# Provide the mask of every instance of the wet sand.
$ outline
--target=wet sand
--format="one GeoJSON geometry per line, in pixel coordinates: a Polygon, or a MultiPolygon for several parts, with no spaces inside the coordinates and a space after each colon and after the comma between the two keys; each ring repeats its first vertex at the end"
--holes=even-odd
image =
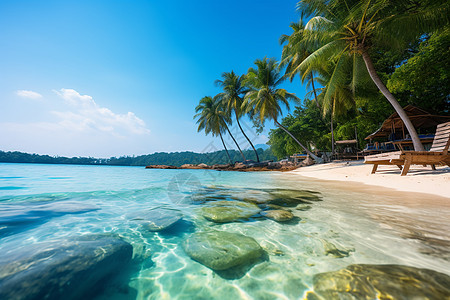
{"type": "Polygon", "coordinates": [[[430,167],[415,166],[406,176],[400,176],[400,169],[388,166],[380,169],[380,173],[371,174],[372,165],[366,165],[361,162],[338,162],[299,168],[294,171],[283,173],[285,180],[300,182],[309,185],[317,186],[325,194],[340,195],[342,203],[347,209],[358,211],[387,230],[394,231],[405,239],[414,240],[420,244],[421,252],[450,262],[450,224],[447,219],[450,212],[450,167],[438,167],[436,171],[431,171],[430,167]],[[358,201],[349,200],[354,197],[355,193],[362,195],[358,201]],[[344,199],[347,192],[350,198],[344,199]]]}

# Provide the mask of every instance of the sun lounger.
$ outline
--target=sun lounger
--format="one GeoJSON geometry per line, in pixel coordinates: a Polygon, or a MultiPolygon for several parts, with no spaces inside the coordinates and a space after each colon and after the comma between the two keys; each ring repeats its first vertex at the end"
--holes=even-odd
{"type": "Polygon", "coordinates": [[[428,151],[399,151],[380,154],[367,156],[365,158],[365,164],[373,164],[372,174],[375,173],[379,165],[397,165],[402,171],[401,175],[404,176],[408,173],[410,166],[414,164],[419,165],[431,165],[432,169],[435,170],[435,165],[446,165],[450,166],[450,156],[448,153],[450,142],[450,122],[449,122],[438,125],[431,149],[428,151]]]}

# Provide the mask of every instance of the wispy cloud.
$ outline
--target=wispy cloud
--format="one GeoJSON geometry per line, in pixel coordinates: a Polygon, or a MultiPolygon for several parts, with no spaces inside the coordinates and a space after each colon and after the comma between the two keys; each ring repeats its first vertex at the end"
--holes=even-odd
{"type": "Polygon", "coordinates": [[[101,107],[95,102],[91,96],[87,95],[83,95],[72,89],[66,89],[62,89],[54,92],[62,98],[70,106],[71,110],[63,112],[59,111],[51,112],[62,120],[58,123],[67,129],[77,131],[96,130],[109,133],[118,136],[122,136],[130,134],[148,134],[150,131],[143,120],[137,117],[132,111],[125,114],[118,114],[105,107],[101,107]]]}
{"type": "Polygon", "coordinates": [[[0,119],[0,150],[14,150],[55,155],[74,156],[87,156],[104,157],[148,153],[162,141],[156,133],[149,135],[150,131],[143,120],[136,116],[133,112],[123,113],[113,112],[111,109],[98,105],[90,95],[83,95],[72,89],[62,89],[55,92],[57,96],[53,97],[45,97],[46,101],[45,105],[38,105],[15,112],[17,118],[8,120],[0,119]]]}
{"type": "Polygon", "coordinates": [[[18,95],[20,97],[36,100],[41,98],[44,97],[40,94],[36,92],[27,90],[18,90],[16,91],[16,95],[18,95]]]}

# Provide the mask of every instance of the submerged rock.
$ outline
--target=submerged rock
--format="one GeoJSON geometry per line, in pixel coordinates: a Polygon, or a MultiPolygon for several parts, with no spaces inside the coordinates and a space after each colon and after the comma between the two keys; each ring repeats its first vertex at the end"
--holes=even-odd
{"type": "Polygon", "coordinates": [[[270,200],[268,203],[283,207],[283,208],[287,207],[291,207],[293,208],[297,206],[299,204],[303,204],[308,203],[310,202],[305,202],[304,200],[295,198],[277,198],[270,200]]]}
{"type": "Polygon", "coordinates": [[[257,205],[250,203],[243,202],[237,201],[215,201],[206,206],[201,209],[203,216],[207,219],[214,222],[221,223],[231,222],[243,219],[247,219],[252,216],[259,213],[261,210],[257,205]]]}
{"type": "Polygon", "coordinates": [[[264,205],[274,199],[268,194],[263,194],[257,195],[253,194],[245,194],[241,195],[234,195],[231,197],[230,198],[235,200],[242,201],[254,204],[260,205],[264,205]]]}
{"type": "Polygon", "coordinates": [[[310,210],[312,207],[310,205],[304,204],[300,204],[298,205],[297,205],[295,209],[297,210],[304,211],[310,210]]]}
{"type": "Polygon", "coordinates": [[[321,273],[314,276],[314,292],[310,292],[307,296],[307,299],[321,299],[317,295],[326,299],[416,299],[449,299],[450,291],[450,276],[431,270],[398,265],[377,265],[355,264],[340,270],[332,272],[321,273]]]}
{"type": "Polygon", "coordinates": [[[291,220],[295,217],[294,216],[291,212],[284,210],[269,210],[261,212],[261,216],[262,215],[268,218],[279,222],[283,222],[291,220]]]}
{"type": "Polygon", "coordinates": [[[0,299],[76,299],[89,298],[102,289],[102,285],[96,285],[101,281],[109,278],[113,275],[121,272],[124,266],[132,259],[132,246],[120,239],[112,236],[100,236],[96,235],[83,237],[70,241],[62,241],[51,243],[31,245],[24,249],[15,250],[10,253],[2,253],[0,260],[0,299]]]}
{"type": "Polygon", "coordinates": [[[252,238],[238,233],[231,233],[220,231],[212,231],[210,232],[205,232],[195,233],[183,242],[183,249],[192,259],[212,269],[217,271],[229,269],[241,265],[250,263],[256,260],[262,256],[264,252],[260,245],[252,238]]]}
{"type": "Polygon", "coordinates": [[[79,214],[101,209],[97,206],[75,201],[55,201],[53,202],[39,202],[35,203],[31,202],[27,203],[0,204],[0,235],[8,235],[20,231],[26,230],[34,225],[46,222],[52,218],[62,216],[68,214],[79,214]]]}
{"type": "Polygon", "coordinates": [[[338,258],[342,258],[347,257],[351,254],[350,253],[355,251],[355,249],[354,248],[348,249],[341,249],[337,248],[334,244],[323,239],[320,239],[323,245],[324,249],[326,255],[329,255],[338,258]]]}
{"type": "Polygon", "coordinates": [[[272,197],[272,199],[266,203],[278,205],[284,207],[295,207],[300,204],[311,204],[311,201],[322,201],[316,192],[309,191],[303,190],[290,190],[278,189],[268,190],[268,191],[272,197]]]}
{"type": "Polygon", "coordinates": [[[144,228],[150,231],[160,231],[165,229],[171,226],[181,219],[182,219],[182,213],[178,211],[169,209],[159,208],[148,210],[141,212],[135,213],[129,216],[131,220],[139,222],[144,228]]]}
{"type": "Polygon", "coordinates": [[[292,212],[292,210],[288,208],[283,207],[278,205],[272,204],[268,204],[263,206],[269,209],[276,210],[283,210],[287,211],[292,212]]]}
{"type": "Polygon", "coordinates": [[[83,213],[100,209],[98,206],[83,203],[74,201],[61,201],[57,202],[46,203],[4,204],[0,205],[0,225],[29,222],[35,222],[43,219],[47,219],[53,217],[61,216],[65,214],[72,214],[83,213]]]}
{"type": "Polygon", "coordinates": [[[322,244],[325,255],[332,256],[337,258],[341,258],[350,256],[350,253],[355,252],[355,248],[345,248],[341,246],[337,247],[332,243],[328,241],[323,239],[319,239],[322,244]]]}
{"type": "Polygon", "coordinates": [[[228,196],[227,190],[222,188],[213,186],[209,186],[205,187],[199,186],[198,188],[192,189],[192,193],[190,196],[192,205],[193,204],[202,204],[208,202],[220,200],[224,200],[228,199],[229,194],[228,196]]]}

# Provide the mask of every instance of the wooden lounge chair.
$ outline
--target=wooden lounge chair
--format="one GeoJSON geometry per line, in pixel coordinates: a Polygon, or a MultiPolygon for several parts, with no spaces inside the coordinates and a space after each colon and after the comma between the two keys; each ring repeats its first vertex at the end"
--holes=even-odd
{"type": "Polygon", "coordinates": [[[397,165],[402,171],[401,175],[404,176],[408,173],[409,169],[412,164],[421,165],[431,165],[432,169],[435,170],[435,165],[441,164],[450,166],[450,156],[448,152],[450,141],[450,122],[446,122],[438,125],[431,149],[428,151],[399,151],[380,154],[367,156],[365,158],[365,164],[373,164],[372,174],[375,173],[379,165],[397,165]]]}

